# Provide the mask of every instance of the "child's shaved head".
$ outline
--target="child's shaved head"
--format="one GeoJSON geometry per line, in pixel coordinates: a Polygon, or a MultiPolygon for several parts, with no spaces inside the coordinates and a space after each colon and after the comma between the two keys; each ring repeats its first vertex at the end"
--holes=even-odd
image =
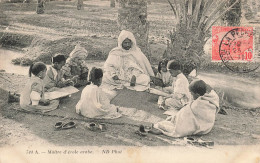
{"type": "Polygon", "coordinates": [[[202,96],[206,93],[207,85],[203,80],[196,80],[192,82],[191,82],[189,86],[189,90],[193,93],[198,94],[201,96],[202,96]]]}
{"type": "Polygon", "coordinates": [[[167,67],[168,70],[181,70],[181,65],[178,61],[172,60],[168,62],[167,67]]]}

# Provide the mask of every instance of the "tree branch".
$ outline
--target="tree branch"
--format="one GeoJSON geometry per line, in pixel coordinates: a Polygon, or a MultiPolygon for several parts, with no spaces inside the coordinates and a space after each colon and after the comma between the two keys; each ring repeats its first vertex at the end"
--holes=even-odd
{"type": "Polygon", "coordinates": [[[171,7],[173,11],[176,18],[177,18],[177,15],[176,10],[170,1],[171,0],[167,0],[171,7]]]}
{"type": "Polygon", "coordinates": [[[180,11],[181,11],[179,6],[177,2],[175,1],[177,0],[174,0],[174,5],[176,8],[177,19],[179,22],[180,16],[180,11]]]}
{"type": "Polygon", "coordinates": [[[186,24],[187,20],[187,18],[186,5],[185,7],[186,3],[187,0],[180,0],[180,7],[182,14],[182,19],[184,24],[186,24]]]}
{"type": "Polygon", "coordinates": [[[187,15],[192,15],[192,10],[193,0],[188,0],[188,10],[187,15]]]}
{"type": "Polygon", "coordinates": [[[193,21],[197,22],[198,17],[199,13],[202,0],[198,0],[195,7],[193,14],[193,21]]]}
{"type": "Polygon", "coordinates": [[[207,26],[208,26],[208,25],[210,22],[214,17],[215,15],[216,17],[216,13],[220,11],[220,9],[224,7],[224,6],[228,0],[223,0],[215,9],[210,15],[207,19],[205,24],[206,24],[204,28],[207,26]]]}
{"type": "MultiPolygon", "coordinates": [[[[223,12],[221,13],[223,14],[221,14],[208,26],[205,31],[207,32],[213,24],[227,12],[231,9],[232,9],[232,8],[235,4],[239,2],[239,0],[236,0],[232,5],[223,12]]],[[[206,26],[205,25],[205,27],[206,27],[206,26]]]]}
{"type": "Polygon", "coordinates": [[[205,20],[206,18],[205,14],[206,14],[208,10],[211,6],[213,2],[213,0],[208,0],[205,5],[203,9],[201,19],[200,19],[198,28],[200,28],[202,24],[205,20]]]}

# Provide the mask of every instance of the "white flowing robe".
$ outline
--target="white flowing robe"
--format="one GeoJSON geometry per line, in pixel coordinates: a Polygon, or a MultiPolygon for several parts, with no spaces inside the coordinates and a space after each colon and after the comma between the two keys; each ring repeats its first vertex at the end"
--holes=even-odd
{"type": "Polygon", "coordinates": [[[213,127],[215,122],[215,118],[217,113],[219,110],[219,98],[215,91],[212,90],[210,93],[207,93],[203,96],[201,96],[197,99],[182,108],[177,114],[170,117],[163,121],[159,122],[158,123],[154,125],[154,127],[160,130],[166,135],[173,137],[182,137],[190,135],[200,135],[209,133],[213,127]]]}
{"type": "Polygon", "coordinates": [[[104,74],[102,87],[107,87],[111,89],[118,88],[118,89],[122,88],[122,86],[139,91],[143,91],[149,88],[150,84],[150,76],[154,76],[154,74],[151,66],[148,60],[144,54],[142,52],[138,46],[137,48],[136,41],[134,35],[130,32],[123,30],[120,34],[118,38],[118,47],[115,48],[111,50],[106,61],[104,65],[104,74]],[[122,43],[126,38],[130,39],[133,43],[131,49],[127,50],[123,49],[122,47],[122,43]],[[133,75],[137,76],[136,77],[136,86],[132,87],[130,87],[130,82],[133,75]],[[113,80],[113,78],[116,74],[119,78],[119,80],[113,80]]]}
{"type": "Polygon", "coordinates": [[[32,112],[46,112],[54,110],[58,108],[59,104],[59,100],[51,100],[49,105],[46,106],[40,105],[39,104],[40,99],[44,98],[44,84],[43,80],[38,77],[34,76],[32,76],[30,80],[25,86],[21,94],[20,99],[20,105],[22,109],[32,112]]]}
{"type": "Polygon", "coordinates": [[[76,113],[77,113],[89,118],[106,119],[113,119],[118,118],[122,115],[121,114],[117,112],[117,108],[115,105],[111,104],[110,105],[110,100],[108,99],[106,94],[102,91],[102,89],[97,86],[93,84],[86,86],[83,90],[81,95],[81,99],[79,101],[76,106],[76,113]]]}

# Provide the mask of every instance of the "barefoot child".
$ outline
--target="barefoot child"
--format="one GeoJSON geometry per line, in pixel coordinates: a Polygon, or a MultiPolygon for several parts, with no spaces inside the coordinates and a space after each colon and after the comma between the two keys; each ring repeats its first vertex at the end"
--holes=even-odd
{"type": "Polygon", "coordinates": [[[165,106],[171,108],[169,109],[174,109],[178,110],[180,109],[188,103],[190,99],[189,87],[189,83],[187,79],[181,70],[181,65],[176,61],[170,61],[168,64],[168,68],[167,68],[170,73],[172,77],[176,77],[176,79],[174,83],[173,84],[173,92],[169,98],[163,99],[164,98],[160,96],[158,102],[159,107],[163,109],[164,109],[164,106],[163,106],[165,103],[165,106]]]}
{"type": "Polygon", "coordinates": [[[55,89],[56,88],[61,88],[66,86],[73,85],[73,83],[71,79],[65,80],[63,77],[63,71],[62,73],[61,69],[65,64],[66,60],[65,56],[61,54],[58,54],[53,57],[52,58],[52,66],[48,68],[46,75],[44,79],[44,81],[45,87],[47,91],[51,91],[55,89]]]}
{"type": "Polygon", "coordinates": [[[89,118],[94,118],[103,119],[101,118],[112,119],[117,118],[121,116],[117,111],[117,107],[114,105],[110,104],[110,102],[101,88],[99,88],[102,82],[103,73],[102,69],[93,67],[90,73],[90,78],[91,84],[86,86],[83,90],[81,95],[81,99],[79,101],[76,106],[76,113],[77,113],[89,118]]]}
{"type": "Polygon", "coordinates": [[[21,108],[28,111],[37,112],[45,112],[53,110],[57,108],[59,104],[59,101],[57,100],[50,101],[45,99],[44,96],[44,87],[43,80],[46,74],[47,69],[45,64],[41,62],[36,62],[30,66],[29,72],[29,76],[31,77],[30,81],[28,82],[20,96],[20,104],[21,108]],[[30,75],[33,74],[33,76],[30,75]]]}
{"type": "Polygon", "coordinates": [[[169,117],[165,120],[157,123],[153,126],[160,130],[164,134],[168,136],[175,137],[182,137],[190,135],[199,135],[206,134],[210,132],[214,125],[216,115],[219,110],[219,98],[215,91],[210,88],[204,81],[200,80],[196,80],[190,84],[189,89],[192,95],[194,100],[187,105],[182,108],[177,114],[169,117]]]}

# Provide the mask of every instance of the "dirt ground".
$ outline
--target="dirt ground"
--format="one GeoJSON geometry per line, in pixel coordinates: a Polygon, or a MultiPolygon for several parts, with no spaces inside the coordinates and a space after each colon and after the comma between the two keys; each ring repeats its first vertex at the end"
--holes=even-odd
{"type": "MultiPolygon", "coordinates": [[[[1,25],[1,29],[0,33],[2,46],[22,50],[29,57],[48,56],[40,59],[47,62],[49,56],[58,52],[62,52],[68,55],[79,40],[90,53],[89,59],[104,59],[108,53],[117,43],[117,36],[119,32],[116,25],[116,16],[117,10],[109,8],[109,1],[84,1],[85,9],[81,11],[76,10],[75,2],[50,2],[46,3],[46,12],[42,15],[35,14],[36,3],[29,4],[9,3],[0,4],[0,9],[5,11],[9,25],[1,25]]],[[[0,134],[1,139],[0,143],[0,147],[7,146],[44,144],[58,146],[110,146],[114,145],[125,146],[161,146],[178,145],[177,141],[182,139],[175,139],[164,136],[160,136],[163,140],[153,135],[149,135],[146,137],[140,137],[134,133],[138,128],[139,123],[107,123],[108,130],[105,132],[91,132],[84,127],[84,121],[80,120],[74,120],[77,124],[76,128],[65,130],[55,130],[53,126],[57,121],[68,121],[72,120],[65,116],[49,116],[37,114],[31,114],[15,110],[19,104],[7,104],[7,91],[20,92],[27,81],[28,77],[16,74],[0,73],[0,94],[1,114],[0,119],[1,123],[0,134]],[[170,144],[167,140],[171,140],[177,144],[170,144]]],[[[260,144],[260,109],[243,109],[230,106],[225,108],[229,115],[218,114],[214,128],[209,134],[199,137],[205,140],[214,141],[215,146],[222,145],[255,145],[260,144]]],[[[170,8],[167,3],[154,3],[148,8],[150,25],[150,41],[154,60],[161,57],[166,46],[166,35],[174,22],[170,8]]],[[[140,97],[134,102],[123,96],[117,100],[122,104],[129,105],[132,103],[141,104],[143,97],[140,97]]],[[[75,100],[71,102],[67,99],[62,99],[60,108],[65,106],[69,108],[74,109],[75,100]]],[[[80,92],[72,96],[73,99],[79,99],[80,92]]],[[[254,78],[253,82],[259,79],[254,78]]],[[[143,106],[143,110],[148,109],[143,106]]]]}
{"type": "MultiPolygon", "coordinates": [[[[84,1],[85,6],[84,10],[76,10],[75,2],[68,2],[52,1],[47,3],[46,4],[46,9],[44,14],[35,14],[36,3],[25,4],[15,3],[2,3],[0,9],[4,11],[5,19],[10,25],[1,25],[0,40],[2,46],[22,49],[27,54],[28,58],[33,60],[37,59],[49,63],[51,56],[58,52],[67,55],[72,51],[76,43],[80,42],[89,51],[89,59],[105,59],[109,51],[117,45],[117,37],[120,32],[117,26],[117,8],[109,8],[109,1],[84,1]]],[[[161,8],[157,8],[155,4],[149,7],[150,37],[152,56],[153,60],[161,57],[165,49],[166,37],[174,22],[170,7],[167,3],[159,3],[161,8]],[[158,14],[164,11],[164,15],[158,14]]],[[[19,64],[29,64],[26,62],[22,62],[19,60],[15,60],[19,64]]]]}

